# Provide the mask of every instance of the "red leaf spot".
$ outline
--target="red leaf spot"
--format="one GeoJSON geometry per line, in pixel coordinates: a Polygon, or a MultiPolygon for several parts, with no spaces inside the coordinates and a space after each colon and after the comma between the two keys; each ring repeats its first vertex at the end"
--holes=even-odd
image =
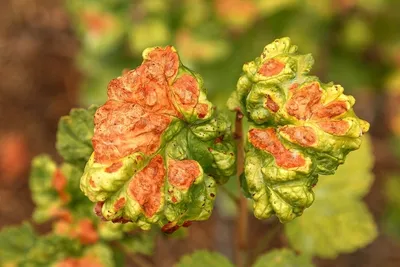
{"type": "Polygon", "coordinates": [[[89,179],[89,183],[91,187],[96,188],[96,185],[91,176],[89,179]]]}
{"type": "Polygon", "coordinates": [[[289,90],[292,91],[293,91],[298,88],[299,84],[298,83],[294,83],[290,86],[289,90]]]}
{"type": "Polygon", "coordinates": [[[52,182],[52,186],[54,187],[63,203],[67,203],[70,199],[70,197],[69,195],[66,191],[67,181],[66,177],[64,176],[60,169],[57,169],[53,175],[52,182]]]}
{"type": "Polygon", "coordinates": [[[120,161],[115,163],[114,163],[110,166],[105,169],[105,172],[110,173],[112,173],[118,171],[123,165],[124,164],[120,161]]]}
{"type": "Polygon", "coordinates": [[[317,81],[310,84],[302,87],[294,91],[292,96],[286,105],[286,110],[290,115],[295,117],[300,120],[305,120],[310,118],[317,105],[320,101],[322,96],[322,92],[317,81]]]}
{"type": "Polygon", "coordinates": [[[258,73],[259,73],[267,77],[270,77],[278,74],[284,69],[285,65],[284,63],[279,61],[275,59],[270,59],[270,60],[263,64],[261,68],[259,69],[258,73]]]}
{"type": "Polygon", "coordinates": [[[177,222],[170,222],[166,224],[161,228],[162,232],[166,233],[167,234],[171,234],[173,233],[181,227],[175,223],[177,222]]]}
{"type": "Polygon", "coordinates": [[[280,130],[282,132],[288,135],[289,135],[290,139],[296,143],[301,145],[307,147],[311,146],[315,144],[317,140],[317,136],[312,128],[308,126],[301,126],[297,127],[285,127],[280,130]]]}
{"type": "Polygon", "coordinates": [[[333,135],[345,135],[349,129],[350,127],[349,123],[346,121],[322,121],[318,123],[318,124],[321,129],[326,132],[333,135]]]}
{"type": "Polygon", "coordinates": [[[333,118],[342,114],[346,112],[348,109],[346,102],[340,101],[337,101],[330,103],[326,106],[322,107],[315,112],[313,116],[317,117],[318,118],[333,118]]]}
{"type": "Polygon", "coordinates": [[[126,203],[126,201],[124,197],[123,197],[119,199],[114,203],[114,209],[117,211],[124,207],[125,203],[126,203]]]}
{"type": "Polygon", "coordinates": [[[160,206],[161,198],[161,194],[160,190],[164,182],[164,178],[166,173],[163,163],[162,157],[158,154],[151,160],[147,166],[136,174],[133,178],[129,185],[129,190],[138,203],[140,204],[144,212],[147,217],[152,217],[156,213],[160,206]]]}
{"type": "Polygon", "coordinates": [[[182,190],[188,189],[193,183],[196,178],[200,175],[200,171],[199,166],[197,162],[193,160],[169,160],[168,175],[168,179],[169,183],[178,188],[182,190]]]}
{"type": "Polygon", "coordinates": [[[199,103],[198,103],[196,107],[196,111],[198,115],[199,118],[201,119],[207,116],[208,112],[208,106],[207,104],[199,103]]]}
{"type": "Polygon", "coordinates": [[[175,202],[176,204],[177,200],[175,196],[171,196],[173,197],[171,199],[174,204],[175,202]]]}
{"type": "Polygon", "coordinates": [[[265,104],[268,109],[273,112],[277,112],[279,110],[279,106],[276,102],[275,103],[269,95],[267,95],[267,99],[265,104]]]}
{"type": "Polygon", "coordinates": [[[182,106],[186,109],[193,109],[196,104],[197,104],[200,90],[199,87],[197,80],[191,75],[187,74],[183,74],[182,76],[177,79],[173,85],[173,93],[175,97],[176,102],[181,106],[182,106]]]}
{"type": "Polygon", "coordinates": [[[222,135],[218,137],[217,137],[214,142],[216,144],[220,143],[224,140],[224,136],[222,135]]]}
{"type": "Polygon", "coordinates": [[[82,244],[93,244],[97,242],[99,237],[91,220],[89,219],[84,219],[80,221],[79,221],[78,225],[77,232],[79,239],[82,244]]]}
{"type": "Polygon", "coordinates": [[[265,129],[251,129],[249,132],[249,140],[256,148],[264,150],[270,153],[275,159],[277,166],[281,167],[286,169],[299,167],[304,166],[306,162],[303,156],[297,152],[286,149],[281,142],[277,136],[275,130],[271,128],[265,129]]]}

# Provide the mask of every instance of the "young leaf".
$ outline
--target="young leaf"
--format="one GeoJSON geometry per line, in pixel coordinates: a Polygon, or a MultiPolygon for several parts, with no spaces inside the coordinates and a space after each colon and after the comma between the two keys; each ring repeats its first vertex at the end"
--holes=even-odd
{"type": "Polygon", "coordinates": [[[377,229],[372,216],[369,212],[366,206],[362,201],[362,197],[367,193],[373,180],[373,176],[371,172],[373,161],[370,141],[365,136],[361,148],[348,156],[346,163],[338,169],[335,175],[322,178],[315,190],[316,200],[313,206],[304,212],[303,216],[285,225],[285,231],[290,243],[295,249],[311,255],[315,255],[326,258],[334,258],[340,253],[349,253],[367,245],[374,240],[377,235],[377,229]]]}
{"type": "Polygon", "coordinates": [[[93,141],[94,152],[88,162],[81,180],[81,188],[91,201],[98,202],[97,209],[100,216],[115,222],[131,221],[144,229],[149,229],[153,223],[163,226],[163,231],[172,232],[182,225],[188,225],[190,221],[205,220],[210,216],[216,194],[216,183],[224,183],[235,171],[235,151],[230,132],[229,122],[224,116],[215,113],[213,105],[208,101],[201,77],[181,64],[176,50],[172,47],[160,48],[160,47],[146,49],[143,53],[144,60],[141,66],[110,82],[108,86],[108,101],[96,111],[94,122],[95,126],[93,141]]]}
{"type": "Polygon", "coordinates": [[[176,267],[201,267],[205,266],[214,267],[233,267],[233,264],[224,256],[216,252],[202,251],[197,251],[193,253],[192,254],[183,256],[180,260],[175,266],[176,267]]]}
{"type": "Polygon", "coordinates": [[[357,118],[352,109],[355,101],[353,97],[344,95],[343,88],[339,85],[321,83],[317,77],[308,75],[314,62],[311,54],[303,55],[297,53],[297,46],[292,45],[289,38],[281,38],[266,46],[261,56],[243,66],[244,73],[237,82],[237,88],[228,102],[229,109],[242,112],[248,118],[250,125],[247,135],[247,143],[245,165],[245,174],[248,190],[252,196],[255,216],[260,219],[266,219],[275,213],[281,222],[287,222],[302,214],[304,209],[310,206],[314,200],[312,188],[316,183],[320,174],[333,174],[338,166],[343,163],[347,154],[361,145],[360,136],[368,130],[370,124],[357,118]]]}
{"type": "Polygon", "coordinates": [[[312,267],[314,266],[311,261],[311,258],[304,255],[297,256],[293,251],[287,249],[275,249],[259,257],[253,266],[254,267],[299,267],[297,266],[306,267],[312,267]]]}
{"type": "Polygon", "coordinates": [[[16,226],[3,228],[0,232],[0,266],[16,266],[25,259],[26,254],[31,248],[34,244],[37,237],[35,233],[30,224],[25,223],[20,226],[16,226]]]}
{"type": "Polygon", "coordinates": [[[88,160],[93,151],[91,140],[93,136],[94,125],[93,120],[94,114],[97,108],[96,106],[92,106],[87,109],[72,109],[69,115],[61,118],[58,125],[56,148],[65,161],[75,165],[83,167],[88,160]]]}

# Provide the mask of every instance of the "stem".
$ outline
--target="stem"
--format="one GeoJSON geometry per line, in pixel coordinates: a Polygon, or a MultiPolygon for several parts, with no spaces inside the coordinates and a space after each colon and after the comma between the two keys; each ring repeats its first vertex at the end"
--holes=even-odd
{"type": "MultiPolygon", "coordinates": [[[[247,262],[248,236],[248,212],[247,199],[241,194],[239,198],[239,209],[237,214],[236,227],[236,232],[235,253],[236,263],[238,267],[245,267],[247,262]]],[[[244,151],[243,132],[243,128],[242,121],[243,115],[238,109],[236,113],[235,126],[235,136],[237,148],[237,174],[239,180],[240,176],[243,172],[244,168],[244,151]]],[[[240,179],[239,181],[239,191],[240,189],[240,179]]]]}

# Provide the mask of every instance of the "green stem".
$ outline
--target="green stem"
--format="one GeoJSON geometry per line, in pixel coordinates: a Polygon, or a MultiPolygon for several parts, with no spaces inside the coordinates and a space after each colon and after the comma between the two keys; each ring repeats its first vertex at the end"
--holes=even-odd
{"type": "MultiPolygon", "coordinates": [[[[241,193],[239,200],[238,210],[236,224],[236,232],[235,253],[236,263],[238,267],[247,267],[248,237],[248,209],[247,200],[241,193]]],[[[237,174],[239,181],[239,192],[240,190],[240,176],[244,170],[244,152],[243,131],[243,127],[242,122],[243,114],[239,110],[236,112],[235,127],[235,136],[237,148],[237,174]]]]}

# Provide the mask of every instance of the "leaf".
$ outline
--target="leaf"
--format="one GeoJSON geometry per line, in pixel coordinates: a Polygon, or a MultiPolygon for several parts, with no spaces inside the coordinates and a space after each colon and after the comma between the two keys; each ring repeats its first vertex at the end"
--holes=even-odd
{"type": "Polygon", "coordinates": [[[31,225],[27,223],[25,223],[20,226],[4,227],[0,233],[0,266],[4,266],[11,265],[9,266],[17,265],[24,260],[26,254],[31,248],[34,244],[37,237],[31,225]]]}
{"type": "Polygon", "coordinates": [[[224,256],[216,252],[202,251],[197,251],[193,253],[192,254],[183,256],[180,260],[175,266],[176,267],[201,267],[205,266],[214,267],[233,267],[233,264],[229,262],[229,260],[224,256]]]}
{"type": "Polygon", "coordinates": [[[316,188],[316,200],[313,206],[305,211],[301,217],[285,225],[285,232],[293,248],[307,254],[314,255],[325,258],[333,258],[342,253],[349,253],[365,246],[374,240],[377,235],[377,229],[372,216],[369,212],[366,206],[362,201],[362,197],[366,194],[373,180],[373,176],[371,172],[372,166],[372,154],[370,140],[364,137],[364,141],[361,147],[361,149],[349,155],[345,164],[339,168],[336,174],[332,176],[323,177],[316,188]]]}
{"type": "Polygon", "coordinates": [[[314,266],[312,263],[310,258],[303,255],[297,255],[292,251],[288,249],[277,249],[269,251],[269,252],[258,257],[253,267],[299,267],[297,266],[306,267],[310,267],[314,266]]]}
{"type": "Polygon", "coordinates": [[[344,162],[346,156],[350,151],[358,149],[361,143],[360,136],[369,129],[369,124],[356,116],[352,108],[355,102],[354,98],[343,94],[343,88],[339,85],[321,83],[317,77],[308,75],[314,62],[310,54],[302,55],[297,53],[297,46],[292,45],[289,38],[281,38],[266,46],[261,56],[243,66],[244,73],[237,82],[237,89],[228,102],[229,108],[234,111],[240,110],[248,119],[250,123],[247,139],[245,166],[245,175],[247,188],[252,197],[255,216],[260,219],[266,219],[275,213],[281,222],[288,222],[301,215],[304,209],[310,206],[314,200],[312,188],[317,182],[319,175],[333,174],[338,166],[344,162]]]}
{"type": "Polygon", "coordinates": [[[92,106],[87,109],[72,109],[69,115],[61,118],[58,125],[56,148],[65,161],[75,165],[83,167],[88,160],[93,151],[91,139],[92,139],[94,126],[93,120],[94,114],[97,108],[96,106],[92,106]]]}
{"type": "Polygon", "coordinates": [[[181,226],[197,220],[206,220],[210,216],[216,194],[216,183],[224,183],[235,171],[235,150],[231,136],[229,120],[223,115],[216,113],[212,104],[207,100],[202,78],[181,64],[175,48],[171,47],[146,49],[143,53],[144,61],[138,68],[127,72],[120,77],[111,81],[108,87],[108,101],[96,111],[94,122],[95,128],[92,140],[94,152],[88,162],[81,180],[81,189],[90,200],[97,203],[98,214],[108,220],[115,222],[133,222],[143,229],[149,229],[153,223],[162,227],[163,232],[172,232],[181,226]]]}
{"type": "Polygon", "coordinates": [[[119,242],[121,243],[121,244],[128,253],[132,253],[133,254],[138,253],[151,256],[154,253],[156,237],[158,233],[158,231],[151,230],[149,231],[144,231],[137,233],[133,235],[129,235],[119,242]]]}
{"type": "Polygon", "coordinates": [[[71,164],[62,164],[59,168],[56,164],[48,155],[39,155],[33,159],[32,164],[30,177],[29,181],[32,194],[32,198],[36,206],[34,211],[33,218],[35,222],[42,223],[50,219],[57,218],[65,218],[65,215],[69,217],[71,212],[75,216],[79,215],[88,216],[87,209],[91,210],[93,205],[91,202],[86,199],[79,189],[79,179],[83,172],[71,164]]]}
{"type": "Polygon", "coordinates": [[[104,244],[96,244],[96,245],[86,248],[83,253],[80,257],[67,257],[53,264],[60,267],[65,266],[82,266],[105,267],[111,267],[115,266],[115,264],[113,256],[113,252],[110,247],[104,244]]]}

